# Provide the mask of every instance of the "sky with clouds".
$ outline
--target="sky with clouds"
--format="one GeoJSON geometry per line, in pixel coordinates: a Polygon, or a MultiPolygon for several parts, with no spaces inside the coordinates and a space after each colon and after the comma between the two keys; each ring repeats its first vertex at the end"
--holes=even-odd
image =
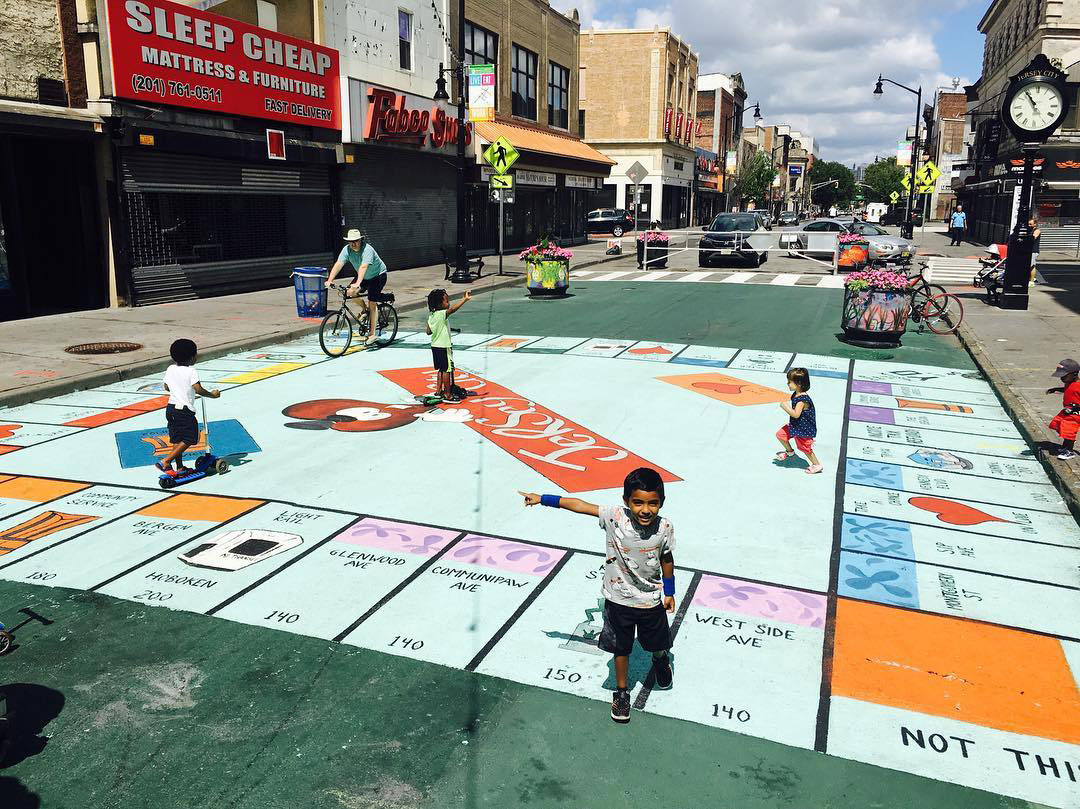
{"type": "Polygon", "coordinates": [[[750,102],[759,101],[766,125],[786,124],[816,137],[821,158],[848,163],[872,162],[875,155],[895,154],[896,142],[914,121],[916,96],[886,83],[884,96],[875,103],[872,92],[879,73],[912,88],[923,87],[924,102],[930,102],[937,87],[951,87],[953,77],[968,85],[979,77],[983,40],[976,27],[991,0],[664,0],[552,0],[552,5],[567,13],[576,6],[581,16],[581,29],[668,26],[700,55],[700,72],[741,72],[750,102]]]}

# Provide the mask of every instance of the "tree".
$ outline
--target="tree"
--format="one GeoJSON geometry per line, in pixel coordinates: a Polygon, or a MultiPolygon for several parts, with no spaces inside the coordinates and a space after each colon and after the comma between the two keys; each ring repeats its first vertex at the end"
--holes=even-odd
{"type": "Polygon", "coordinates": [[[871,187],[871,193],[875,202],[888,202],[891,193],[896,192],[902,197],[907,196],[902,184],[902,179],[910,170],[906,167],[898,166],[895,157],[889,157],[889,159],[878,161],[866,167],[864,178],[865,183],[871,187]]]}
{"type": "Polygon", "coordinates": [[[736,186],[736,192],[739,199],[753,200],[761,203],[765,198],[777,173],[769,157],[765,152],[757,150],[741,169],[736,186]]]}
{"type": "Polygon", "coordinates": [[[835,204],[846,204],[850,203],[855,194],[856,187],[854,175],[848,167],[835,161],[815,161],[809,173],[809,180],[812,185],[837,179],[839,184],[823,186],[814,190],[812,196],[812,201],[826,209],[835,204]]]}

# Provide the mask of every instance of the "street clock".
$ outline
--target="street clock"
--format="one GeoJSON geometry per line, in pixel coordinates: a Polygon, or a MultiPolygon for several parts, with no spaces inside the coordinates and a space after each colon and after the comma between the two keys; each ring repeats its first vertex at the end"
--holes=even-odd
{"type": "Polygon", "coordinates": [[[1066,74],[1052,65],[1044,54],[1038,54],[1027,67],[1011,78],[1002,103],[1002,120],[1020,143],[1034,143],[1045,142],[1060,126],[1069,110],[1070,104],[1066,74]]]}

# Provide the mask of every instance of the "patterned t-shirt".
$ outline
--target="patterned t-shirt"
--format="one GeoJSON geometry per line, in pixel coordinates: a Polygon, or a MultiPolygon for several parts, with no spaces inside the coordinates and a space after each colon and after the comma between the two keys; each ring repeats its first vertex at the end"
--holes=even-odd
{"type": "Polygon", "coordinates": [[[599,510],[599,523],[606,533],[606,558],[602,590],[605,598],[615,603],[629,607],[650,608],[661,604],[662,584],[661,556],[673,552],[675,541],[673,527],[667,519],[658,516],[649,528],[643,528],[637,524],[629,510],[623,506],[601,506],[599,510]]]}
{"type": "Polygon", "coordinates": [[[789,417],[789,429],[792,437],[815,438],[817,433],[815,408],[810,397],[806,393],[799,394],[792,392],[790,406],[794,409],[799,401],[806,402],[800,418],[789,417]]]}

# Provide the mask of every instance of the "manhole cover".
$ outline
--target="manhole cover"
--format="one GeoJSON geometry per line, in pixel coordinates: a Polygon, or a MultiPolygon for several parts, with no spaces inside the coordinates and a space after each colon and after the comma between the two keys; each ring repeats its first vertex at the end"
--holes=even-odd
{"type": "Polygon", "coordinates": [[[96,355],[122,353],[126,352],[135,351],[143,348],[142,344],[120,341],[115,341],[111,342],[99,342],[80,344],[69,346],[64,349],[67,353],[83,355],[96,355]]]}

